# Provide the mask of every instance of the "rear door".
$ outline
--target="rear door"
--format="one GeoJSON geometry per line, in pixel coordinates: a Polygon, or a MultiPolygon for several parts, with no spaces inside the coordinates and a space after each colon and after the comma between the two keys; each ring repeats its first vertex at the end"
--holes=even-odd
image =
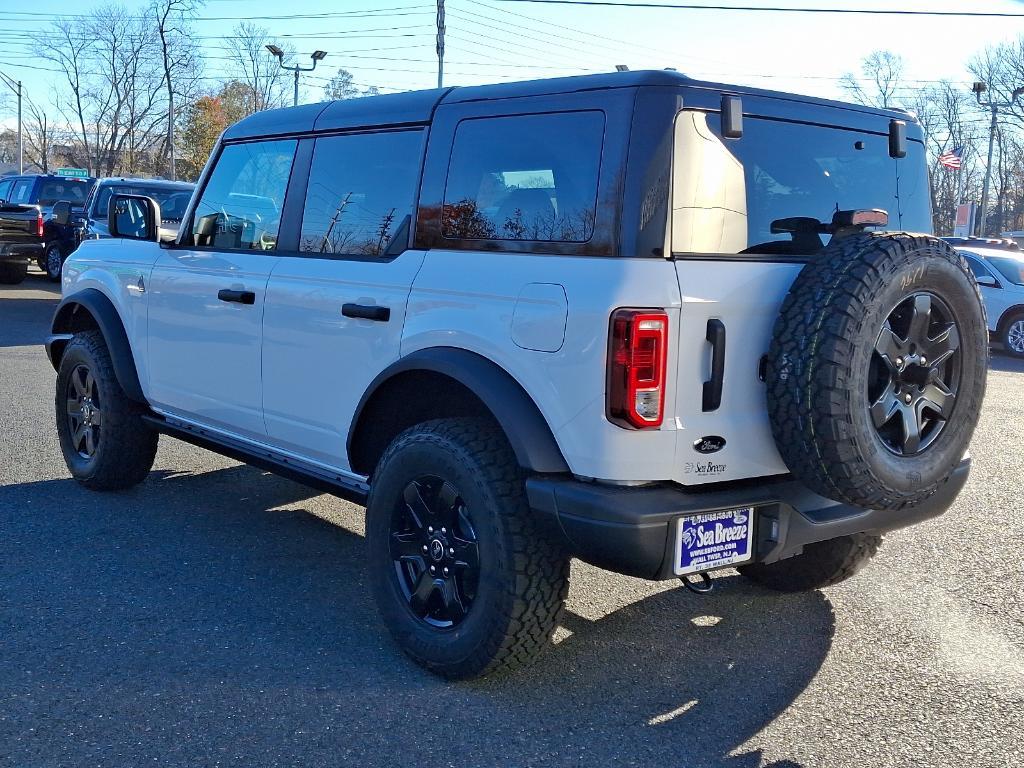
{"type": "Polygon", "coordinates": [[[274,267],[267,289],[263,328],[263,404],[269,440],[275,446],[332,467],[348,469],[346,439],[355,407],[375,376],[398,358],[409,292],[425,253],[409,249],[410,229],[427,131],[417,128],[320,136],[304,140],[301,154],[311,156],[308,177],[304,184],[298,250],[282,257],[274,267]]]}
{"type": "MultiPolygon", "coordinates": [[[[831,127],[767,116],[745,115],[741,139],[722,139],[719,112],[687,109],[677,115],[672,176],[671,249],[682,298],[677,377],[677,480],[690,485],[785,473],[786,468],[777,452],[768,419],[762,363],[782,301],[807,258],[828,243],[829,234],[773,232],[773,222],[788,217],[809,217],[827,223],[838,209],[882,208],[889,212],[889,229],[931,231],[930,206],[922,143],[911,140],[906,160],[893,160],[888,153],[888,117],[872,116],[871,130],[842,128],[843,110],[815,110],[818,122],[838,121],[831,127]]],[[[869,118],[856,114],[859,127],[869,118]]]]}
{"type": "Polygon", "coordinates": [[[262,328],[267,282],[276,262],[285,198],[297,145],[296,139],[237,143],[224,146],[196,205],[189,234],[181,245],[163,250],[146,285],[149,296],[148,352],[150,401],[164,412],[251,439],[266,439],[262,410],[262,328]]]}

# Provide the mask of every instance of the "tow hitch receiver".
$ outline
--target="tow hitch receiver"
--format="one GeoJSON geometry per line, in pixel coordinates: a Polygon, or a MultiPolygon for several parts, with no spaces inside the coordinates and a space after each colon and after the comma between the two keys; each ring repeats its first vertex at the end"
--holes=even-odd
{"type": "Polygon", "coordinates": [[[709,593],[713,590],[714,584],[710,576],[707,572],[702,572],[698,573],[688,574],[679,577],[684,586],[689,590],[697,594],[705,594],[709,593]]]}

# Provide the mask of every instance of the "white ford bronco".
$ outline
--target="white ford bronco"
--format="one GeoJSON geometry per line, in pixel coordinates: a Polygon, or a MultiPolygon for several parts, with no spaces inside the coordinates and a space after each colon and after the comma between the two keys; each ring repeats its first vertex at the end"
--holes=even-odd
{"type": "Polygon", "coordinates": [[[527,661],[549,642],[567,594],[570,556],[644,579],[682,578],[701,589],[709,571],[730,567],[771,589],[810,590],[846,579],[874,554],[882,533],[942,514],[967,481],[967,449],[984,396],[987,359],[986,323],[975,280],[961,257],[933,236],[921,129],[910,114],[697,81],[668,71],[624,73],[406,93],[256,113],[225,131],[207,164],[174,243],[159,242],[160,206],[144,196],[118,195],[108,209],[111,240],[85,242],[68,260],[47,350],[56,372],[56,427],[70,473],[87,488],[115,491],[144,481],[164,433],[366,505],[368,571],[383,620],[404,652],[446,678],[469,678],[527,661]]]}

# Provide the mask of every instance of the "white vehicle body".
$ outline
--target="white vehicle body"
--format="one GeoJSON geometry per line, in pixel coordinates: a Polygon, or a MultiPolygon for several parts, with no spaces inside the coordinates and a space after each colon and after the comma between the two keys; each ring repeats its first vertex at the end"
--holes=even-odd
{"type": "Polygon", "coordinates": [[[958,247],[959,251],[966,257],[977,279],[986,311],[989,331],[1010,348],[1015,354],[1024,354],[1024,301],[1024,254],[1007,250],[967,247],[958,247]],[[1007,331],[1012,324],[1019,324],[1019,330],[1013,337],[1013,343],[1009,340],[1007,331]],[[1016,343],[1016,348],[1010,347],[1016,343]]]}
{"type": "MultiPolygon", "coordinates": [[[[923,229],[930,219],[922,142],[915,133],[908,160],[893,160],[891,126],[901,115],[755,91],[745,97],[743,141],[737,143],[720,115],[722,89],[671,73],[627,73],[578,88],[574,80],[394,96],[263,113],[227,130],[203,173],[175,244],[116,238],[85,242],[63,266],[63,308],[112,306],[106,323],[123,327],[126,342],[118,360],[128,394],[142,400],[166,432],[211,443],[216,450],[293,471],[364,498],[383,447],[413,418],[483,405],[497,416],[526,471],[609,488],[695,488],[787,476],[769,424],[764,381],[765,357],[783,298],[820,240],[789,221],[830,221],[836,209],[890,208],[893,229],[923,229]],[[636,395],[627,407],[657,409],[652,421],[623,422],[611,402],[612,326],[619,312],[659,314],[661,383],[636,395]],[[523,212],[537,206],[555,222],[542,238],[523,212]],[[335,188],[352,168],[365,174],[347,191],[335,188]],[[374,399],[393,384],[401,395],[384,404],[374,399]],[[409,415],[421,396],[431,401],[424,415],[409,415]],[[356,236],[343,229],[352,220],[364,228],[356,236]],[[439,381],[451,376],[453,389],[439,393],[439,381]],[[581,206],[578,220],[567,221],[574,203],[581,206]],[[473,389],[484,377],[490,393],[473,389]]],[[[820,509],[836,503],[795,488],[790,495],[820,509]]],[[[613,564],[623,572],[665,573],[659,553],[642,569],[613,564]]],[[[847,532],[815,523],[807,541],[847,532]]],[[[75,330],[62,308],[53,330],[75,330]]],[[[750,503],[776,492],[765,490],[727,503],[750,503]]]]}

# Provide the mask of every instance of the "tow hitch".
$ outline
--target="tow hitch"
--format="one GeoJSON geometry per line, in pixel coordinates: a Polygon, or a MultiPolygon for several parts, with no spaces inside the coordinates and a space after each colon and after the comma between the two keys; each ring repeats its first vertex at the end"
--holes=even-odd
{"type": "Polygon", "coordinates": [[[679,577],[684,586],[689,590],[697,594],[706,594],[711,592],[714,587],[713,581],[707,572],[700,572],[702,573],[687,574],[679,577]]]}

